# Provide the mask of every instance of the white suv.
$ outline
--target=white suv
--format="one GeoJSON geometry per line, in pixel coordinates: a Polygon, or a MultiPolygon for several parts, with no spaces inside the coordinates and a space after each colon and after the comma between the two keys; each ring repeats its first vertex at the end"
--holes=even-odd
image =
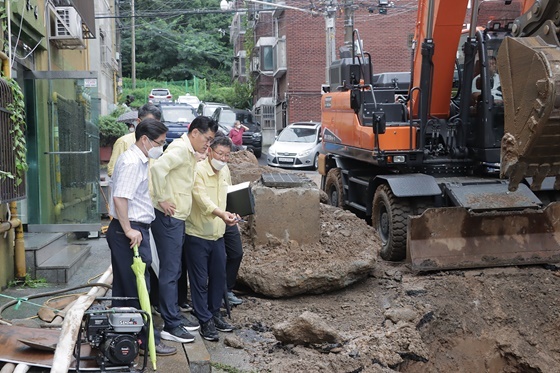
{"type": "Polygon", "coordinates": [[[150,103],[155,103],[172,101],[172,96],[169,90],[170,89],[162,88],[155,88],[157,89],[152,89],[150,93],[148,98],[150,103]]]}

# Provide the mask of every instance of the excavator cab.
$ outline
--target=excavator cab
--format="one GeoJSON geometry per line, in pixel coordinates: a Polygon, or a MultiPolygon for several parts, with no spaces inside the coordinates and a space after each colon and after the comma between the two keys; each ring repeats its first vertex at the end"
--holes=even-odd
{"type": "Polygon", "coordinates": [[[468,128],[466,141],[466,145],[474,161],[480,162],[489,173],[499,173],[501,139],[504,132],[504,108],[500,76],[497,67],[497,54],[504,37],[509,34],[509,29],[500,27],[501,23],[493,22],[493,29],[486,28],[476,33],[477,46],[474,55],[469,57],[475,61],[472,75],[464,76],[462,89],[470,90],[470,99],[467,95],[463,96],[469,101],[461,107],[468,115],[467,124],[468,128]]]}

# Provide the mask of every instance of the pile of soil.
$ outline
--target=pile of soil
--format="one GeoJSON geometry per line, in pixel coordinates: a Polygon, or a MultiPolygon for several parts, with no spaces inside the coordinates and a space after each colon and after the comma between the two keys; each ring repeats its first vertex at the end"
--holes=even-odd
{"type": "MultiPolygon", "coordinates": [[[[465,373],[478,372],[557,372],[560,365],[559,268],[554,265],[494,268],[417,273],[411,271],[405,263],[388,263],[378,258],[376,266],[365,279],[343,289],[324,294],[306,295],[280,299],[266,298],[254,293],[240,293],[244,303],[232,309],[232,320],[239,328],[226,344],[244,349],[249,355],[251,368],[259,372],[449,372],[465,373]],[[278,341],[273,334],[274,326],[294,319],[306,311],[314,314],[341,335],[340,341],[304,345],[278,341]]],[[[321,223],[324,227],[320,251],[327,241],[330,248],[344,248],[355,244],[356,239],[374,240],[373,245],[379,245],[362,221],[337,208],[322,208],[321,223]]],[[[264,263],[261,256],[259,265],[274,271],[282,270],[283,266],[305,268],[306,255],[293,257],[291,263],[264,263]]],[[[242,266],[255,265],[246,233],[243,237],[246,254],[242,266]]],[[[241,167],[260,168],[246,163],[241,167]]]]}

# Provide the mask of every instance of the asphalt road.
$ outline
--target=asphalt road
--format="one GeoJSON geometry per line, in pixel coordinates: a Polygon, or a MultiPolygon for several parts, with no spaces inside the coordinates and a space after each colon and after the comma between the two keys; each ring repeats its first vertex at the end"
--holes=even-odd
{"type": "MultiPolygon", "coordinates": [[[[278,170],[282,170],[284,172],[293,172],[300,173],[306,175],[310,179],[316,182],[320,188],[320,183],[321,177],[316,170],[302,169],[280,168],[276,167],[278,170]]],[[[258,160],[259,165],[267,166],[267,154],[268,148],[264,147],[261,157],[258,160]]]]}

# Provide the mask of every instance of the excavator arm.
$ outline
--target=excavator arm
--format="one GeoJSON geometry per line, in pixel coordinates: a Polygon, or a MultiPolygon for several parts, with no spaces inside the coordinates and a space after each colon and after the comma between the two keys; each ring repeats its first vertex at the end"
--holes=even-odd
{"type": "Polygon", "coordinates": [[[505,121],[501,149],[501,176],[509,179],[509,190],[514,192],[525,177],[532,177],[531,189],[540,190],[545,177],[555,176],[554,190],[560,190],[560,44],[559,40],[560,26],[560,1],[540,0],[525,6],[526,12],[515,21],[512,31],[514,35],[505,39],[498,53],[498,70],[500,74],[504,104],[505,121]]]}

